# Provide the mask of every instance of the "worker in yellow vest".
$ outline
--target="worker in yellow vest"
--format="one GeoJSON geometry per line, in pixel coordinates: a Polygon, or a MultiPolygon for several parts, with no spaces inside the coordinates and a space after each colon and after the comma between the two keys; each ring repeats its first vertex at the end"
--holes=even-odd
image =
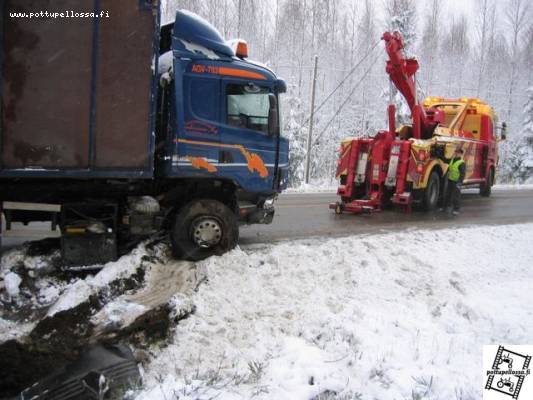
{"type": "Polygon", "coordinates": [[[447,213],[455,215],[459,214],[460,210],[460,204],[461,188],[465,175],[465,163],[463,159],[464,150],[457,148],[454,153],[454,157],[450,160],[447,176],[448,176],[447,189],[445,199],[445,209],[447,213]]]}

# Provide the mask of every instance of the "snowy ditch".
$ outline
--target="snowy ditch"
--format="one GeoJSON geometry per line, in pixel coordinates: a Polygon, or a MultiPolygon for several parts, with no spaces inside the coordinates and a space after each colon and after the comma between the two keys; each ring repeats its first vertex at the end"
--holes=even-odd
{"type": "MultiPolygon", "coordinates": [[[[302,240],[244,248],[194,264],[172,261],[164,244],[147,249],[144,244],[118,262],[108,265],[98,274],[65,282],[47,275],[34,279],[32,292],[28,288],[27,264],[46,266],[49,262],[40,263],[17,250],[3,256],[0,277],[0,293],[6,309],[12,310],[18,302],[27,309],[29,301],[47,320],[89,305],[84,317],[92,337],[124,340],[140,352],[145,373],[143,389],[131,391],[128,396],[137,400],[160,399],[375,399],[479,399],[483,388],[482,353],[484,344],[529,344],[533,335],[531,294],[533,250],[531,243],[533,224],[413,231],[361,236],[302,240]],[[139,276],[139,269],[146,271],[137,284],[105,290],[125,277],[139,276]],[[153,319],[164,318],[167,325],[139,333],[153,319]],[[147,310],[159,310],[163,304],[164,311],[146,316],[147,310]],[[156,336],[163,329],[167,335],[156,336]]],[[[36,331],[35,311],[25,319],[15,319],[11,311],[3,313],[0,322],[0,343],[15,340],[24,341],[36,331]]]]}
{"type": "Polygon", "coordinates": [[[93,344],[123,342],[138,350],[146,348],[153,342],[166,340],[173,325],[194,311],[193,303],[177,302],[180,296],[189,296],[203,278],[192,263],[171,260],[168,246],[161,243],[144,243],[117,261],[102,265],[100,270],[92,274],[76,274],[61,272],[59,268],[59,253],[51,246],[45,246],[44,254],[36,256],[34,247],[43,247],[40,241],[11,250],[2,255],[0,274],[0,370],[11,372],[0,376],[0,399],[7,395],[14,395],[44,376],[75,360],[93,344]]]}

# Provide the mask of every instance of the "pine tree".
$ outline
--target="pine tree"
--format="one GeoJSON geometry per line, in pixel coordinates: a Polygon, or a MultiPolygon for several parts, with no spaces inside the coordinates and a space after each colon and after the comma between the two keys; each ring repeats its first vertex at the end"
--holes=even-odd
{"type": "Polygon", "coordinates": [[[304,182],[304,164],[306,151],[307,135],[306,127],[301,125],[298,121],[302,121],[305,117],[302,108],[302,102],[300,98],[287,96],[283,99],[285,107],[285,111],[282,117],[283,132],[283,136],[289,140],[290,151],[289,152],[289,166],[288,181],[290,187],[298,187],[304,182]]]}
{"type": "Polygon", "coordinates": [[[523,148],[525,155],[524,154],[523,171],[523,182],[533,183],[533,86],[530,86],[527,91],[528,98],[524,110],[524,123],[522,131],[522,137],[524,144],[523,148]]]}
{"type": "Polygon", "coordinates": [[[533,86],[526,91],[528,95],[524,111],[524,120],[520,134],[515,138],[506,143],[505,149],[507,154],[506,161],[503,167],[503,176],[504,180],[508,180],[514,183],[533,182],[533,86]]]}
{"type": "Polygon", "coordinates": [[[522,136],[528,149],[530,153],[533,153],[533,85],[527,89],[527,101],[524,110],[524,123],[522,131],[522,136]]]}

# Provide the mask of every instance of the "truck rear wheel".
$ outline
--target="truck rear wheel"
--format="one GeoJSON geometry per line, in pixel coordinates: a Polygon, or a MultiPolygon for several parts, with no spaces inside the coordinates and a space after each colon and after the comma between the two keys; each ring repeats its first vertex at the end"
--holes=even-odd
{"type": "Polygon", "coordinates": [[[440,180],[439,175],[437,171],[432,171],[428,180],[428,183],[423,195],[423,206],[425,211],[431,211],[435,210],[438,204],[440,196],[440,180]]]}
{"type": "Polygon", "coordinates": [[[491,193],[491,189],[493,185],[494,181],[494,173],[492,168],[491,168],[488,173],[485,182],[480,185],[480,187],[479,194],[484,197],[490,197],[491,193]]]}
{"type": "Polygon", "coordinates": [[[179,258],[194,261],[198,261],[213,255],[220,255],[232,249],[236,246],[239,234],[236,217],[232,211],[224,204],[218,201],[209,199],[199,199],[191,202],[184,207],[175,217],[171,233],[171,239],[174,255],[179,258]]]}

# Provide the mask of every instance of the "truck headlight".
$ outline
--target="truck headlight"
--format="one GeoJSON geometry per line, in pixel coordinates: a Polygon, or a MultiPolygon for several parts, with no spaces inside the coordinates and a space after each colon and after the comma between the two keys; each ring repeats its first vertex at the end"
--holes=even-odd
{"type": "Polygon", "coordinates": [[[274,206],[275,198],[269,198],[264,201],[263,209],[264,208],[273,208],[274,206]]]}

